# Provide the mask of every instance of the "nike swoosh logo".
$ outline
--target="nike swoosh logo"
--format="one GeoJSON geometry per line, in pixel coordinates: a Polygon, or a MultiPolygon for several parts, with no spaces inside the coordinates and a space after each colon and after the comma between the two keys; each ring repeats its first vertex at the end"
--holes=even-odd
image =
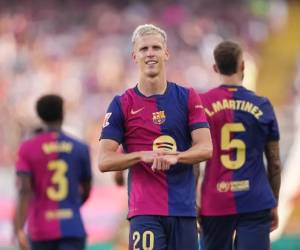
{"type": "Polygon", "coordinates": [[[195,105],[196,110],[198,108],[203,108],[203,106],[201,105],[195,105]]]}
{"type": "Polygon", "coordinates": [[[132,108],[130,113],[133,115],[137,114],[138,113],[144,109],[144,107],[141,108],[137,110],[134,110],[132,108]]]}

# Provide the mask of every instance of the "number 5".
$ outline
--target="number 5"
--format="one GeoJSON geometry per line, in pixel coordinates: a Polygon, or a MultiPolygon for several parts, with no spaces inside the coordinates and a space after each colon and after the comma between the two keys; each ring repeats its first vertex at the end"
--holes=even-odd
{"type": "Polygon", "coordinates": [[[246,158],[246,147],[245,142],[240,139],[234,139],[230,140],[230,137],[231,133],[236,132],[243,132],[246,130],[243,124],[241,123],[227,123],[222,127],[221,132],[221,149],[224,150],[236,149],[236,158],[235,160],[231,160],[229,154],[225,154],[221,155],[221,161],[224,167],[231,170],[236,170],[242,167],[245,162],[246,158]]]}

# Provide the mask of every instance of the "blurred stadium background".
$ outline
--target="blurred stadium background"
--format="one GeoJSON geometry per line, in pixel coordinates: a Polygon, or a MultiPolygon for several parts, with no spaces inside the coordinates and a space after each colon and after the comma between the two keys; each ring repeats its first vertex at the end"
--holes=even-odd
{"type": "Polygon", "coordinates": [[[34,113],[34,103],[39,96],[47,92],[61,93],[66,101],[66,111],[65,130],[89,143],[91,147],[94,175],[94,186],[91,197],[82,210],[89,235],[89,249],[127,249],[126,189],[114,186],[111,174],[101,174],[97,169],[97,144],[102,120],[107,106],[112,96],[135,84],[137,80],[137,73],[131,59],[131,45],[130,40],[132,32],[137,25],[147,23],[157,24],[167,31],[171,57],[168,66],[168,79],[203,91],[218,84],[212,69],[212,49],[221,39],[232,39],[240,42],[245,50],[246,70],[245,86],[269,97],[275,106],[281,129],[281,153],[283,164],[282,183],[279,212],[280,216],[280,228],[272,234],[272,250],[300,250],[300,170],[299,166],[300,138],[300,1],[276,0],[154,0],[150,1],[126,0],[94,1],[90,0],[54,0],[50,1],[26,0],[0,0],[0,202],[0,250],[16,249],[12,234],[11,220],[14,210],[15,189],[14,164],[17,146],[25,138],[40,124],[34,113]]]}

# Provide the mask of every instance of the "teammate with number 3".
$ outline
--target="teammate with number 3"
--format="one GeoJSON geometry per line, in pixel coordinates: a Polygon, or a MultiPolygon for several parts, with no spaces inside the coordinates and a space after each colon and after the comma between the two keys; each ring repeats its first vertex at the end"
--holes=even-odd
{"type": "Polygon", "coordinates": [[[61,131],[63,119],[63,100],[60,96],[54,95],[44,95],[37,101],[36,108],[38,115],[45,124],[45,129],[34,136],[30,139],[21,144],[18,154],[18,159],[16,163],[18,194],[16,213],[14,223],[15,233],[21,250],[83,250],[85,245],[85,238],[86,234],[80,214],[79,208],[87,199],[89,195],[91,186],[91,171],[89,151],[87,145],[80,142],[61,131]],[[26,217],[28,221],[28,237],[24,229],[26,217]]]}
{"type": "Polygon", "coordinates": [[[271,104],[267,98],[258,96],[253,92],[248,90],[241,85],[244,75],[244,63],[240,46],[230,41],[223,41],[214,50],[215,65],[214,69],[219,75],[222,85],[200,95],[206,112],[211,131],[214,148],[212,157],[206,164],[204,180],[202,184],[200,217],[201,221],[203,245],[204,250],[229,250],[233,249],[250,250],[256,249],[269,250],[269,233],[277,227],[278,223],[277,206],[280,183],[281,168],[279,154],[279,133],[277,121],[271,104]],[[267,172],[264,163],[263,158],[264,152],[267,160],[267,172]]]}

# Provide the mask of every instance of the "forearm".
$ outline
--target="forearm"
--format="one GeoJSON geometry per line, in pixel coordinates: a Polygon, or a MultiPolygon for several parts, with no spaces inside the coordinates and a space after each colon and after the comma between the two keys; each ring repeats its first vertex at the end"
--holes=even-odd
{"type": "Polygon", "coordinates": [[[266,157],[267,161],[267,165],[269,182],[272,189],[274,195],[277,200],[278,201],[281,182],[281,165],[279,149],[279,142],[277,141],[272,141],[267,143],[265,150],[266,157]]]}
{"type": "Polygon", "coordinates": [[[14,230],[16,234],[21,230],[23,230],[23,229],[26,219],[28,208],[31,197],[31,193],[29,192],[20,190],[18,196],[19,196],[18,198],[15,216],[14,221],[14,230]]]}
{"type": "Polygon", "coordinates": [[[212,145],[210,144],[198,144],[200,145],[195,145],[193,146],[189,149],[187,151],[181,152],[178,155],[178,162],[186,164],[196,164],[202,161],[205,161],[211,158],[212,156],[212,145]]]}
{"type": "Polygon", "coordinates": [[[141,159],[139,152],[134,152],[126,154],[115,152],[108,152],[100,156],[99,164],[99,168],[101,172],[115,171],[124,170],[134,165],[140,161],[141,159]]]}
{"type": "Polygon", "coordinates": [[[273,165],[268,167],[269,171],[268,176],[270,185],[272,189],[274,195],[277,201],[278,201],[280,188],[281,184],[281,165],[279,160],[277,164],[272,163],[274,164],[273,165]]]}

